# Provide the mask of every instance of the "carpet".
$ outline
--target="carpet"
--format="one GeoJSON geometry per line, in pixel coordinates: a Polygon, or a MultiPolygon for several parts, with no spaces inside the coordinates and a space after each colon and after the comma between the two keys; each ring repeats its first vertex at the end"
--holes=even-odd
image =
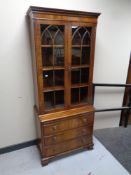
{"type": "Polygon", "coordinates": [[[131,126],[130,124],[127,128],[121,127],[114,128],[100,129],[95,130],[94,133],[95,137],[99,140],[118,161],[126,168],[129,173],[131,173],[131,126]]]}

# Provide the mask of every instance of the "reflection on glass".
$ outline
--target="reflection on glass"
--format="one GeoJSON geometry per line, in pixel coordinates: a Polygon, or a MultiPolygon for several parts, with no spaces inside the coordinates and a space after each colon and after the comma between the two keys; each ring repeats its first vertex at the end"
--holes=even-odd
{"type": "Polygon", "coordinates": [[[45,109],[49,109],[54,107],[54,92],[45,92],[44,95],[44,99],[45,109]]]}
{"type": "Polygon", "coordinates": [[[53,66],[53,48],[42,48],[42,62],[43,66],[53,66]]]}
{"type": "Polygon", "coordinates": [[[80,90],[80,102],[83,103],[87,102],[88,88],[86,87],[81,87],[80,90]]]}
{"type": "Polygon", "coordinates": [[[64,70],[56,70],[54,71],[55,77],[55,85],[58,86],[64,86],[64,70]]]}
{"type": "Polygon", "coordinates": [[[85,64],[89,65],[90,63],[90,48],[88,47],[83,47],[82,49],[82,53],[81,64],[85,64]]]}
{"type": "Polygon", "coordinates": [[[72,48],[72,65],[80,65],[80,48],[72,48]]]}
{"type": "Polygon", "coordinates": [[[53,71],[44,71],[43,74],[44,83],[44,87],[54,86],[53,85],[53,71]]]}
{"type": "Polygon", "coordinates": [[[64,48],[54,48],[54,65],[57,66],[64,66],[64,48]]]}
{"type": "Polygon", "coordinates": [[[55,91],[55,107],[65,106],[64,105],[64,91],[62,90],[58,90],[60,91],[55,91]]]}
{"type": "Polygon", "coordinates": [[[71,84],[75,84],[80,83],[80,69],[78,68],[76,69],[72,69],[71,72],[71,84]]]}
{"type": "Polygon", "coordinates": [[[74,104],[79,103],[79,88],[72,88],[71,91],[71,103],[74,104]]]}

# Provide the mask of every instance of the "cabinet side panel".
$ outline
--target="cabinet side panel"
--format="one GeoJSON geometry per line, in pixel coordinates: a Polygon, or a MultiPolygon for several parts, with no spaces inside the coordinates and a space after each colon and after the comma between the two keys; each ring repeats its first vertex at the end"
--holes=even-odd
{"type": "Polygon", "coordinates": [[[37,108],[38,109],[39,109],[38,94],[37,78],[36,60],[35,49],[35,44],[34,39],[35,41],[34,34],[34,25],[33,20],[30,19],[29,21],[30,29],[30,39],[31,49],[32,63],[32,69],[33,77],[34,87],[35,101],[35,105],[37,108]]]}
{"type": "Polygon", "coordinates": [[[42,130],[41,132],[42,129],[41,124],[39,120],[39,117],[36,113],[36,122],[37,136],[37,145],[39,149],[41,156],[42,154],[42,136],[43,138],[42,134],[42,130]]]}
{"type": "Polygon", "coordinates": [[[89,104],[92,105],[93,103],[93,87],[92,83],[93,77],[94,61],[95,46],[96,32],[96,26],[94,27],[92,27],[91,40],[91,46],[90,59],[91,63],[90,61],[90,69],[89,84],[89,104]]]}

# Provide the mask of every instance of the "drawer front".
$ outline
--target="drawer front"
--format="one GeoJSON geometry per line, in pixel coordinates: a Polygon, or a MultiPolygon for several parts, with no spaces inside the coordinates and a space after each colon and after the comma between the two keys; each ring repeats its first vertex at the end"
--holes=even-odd
{"type": "Polygon", "coordinates": [[[44,150],[45,154],[44,156],[47,157],[56,155],[62,153],[69,151],[73,151],[72,150],[84,147],[84,146],[92,144],[92,140],[91,137],[85,136],[72,140],[68,141],[69,142],[64,142],[60,144],[57,144],[46,147],[45,148],[44,150]]]}
{"type": "Polygon", "coordinates": [[[56,135],[52,136],[48,136],[44,137],[44,145],[49,145],[58,143],[62,142],[66,140],[73,139],[81,136],[88,135],[86,136],[91,136],[93,131],[93,126],[84,126],[77,129],[74,129],[68,130],[56,135]]]}
{"type": "Polygon", "coordinates": [[[43,132],[44,136],[51,135],[53,135],[57,133],[58,132],[70,129],[76,128],[87,125],[88,126],[93,126],[94,116],[94,114],[92,113],[88,113],[90,114],[79,115],[78,117],[70,119],[64,120],[58,121],[60,122],[55,122],[51,124],[46,124],[46,123],[44,124],[42,130],[43,128],[43,132]]]}

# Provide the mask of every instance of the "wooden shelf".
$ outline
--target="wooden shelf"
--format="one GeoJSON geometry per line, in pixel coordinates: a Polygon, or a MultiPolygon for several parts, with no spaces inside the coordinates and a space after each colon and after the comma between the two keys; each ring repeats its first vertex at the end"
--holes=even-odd
{"type": "Polygon", "coordinates": [[[45,109],[46,112],[51,111],[58,109],[64,108],[66,106],[62,105],[55,105],[53,106],[49,107],[51,106],[46,107],[46,111],[45,109]]]}
{"type": "Polygon", "coordinates": [[[90,45],[72,45],[72,47],[78,47],[76,48],[85,47],[90,47],[90,45]]]}
{"type": "Polygon", "coordinates": [[[74,68],[89,68],[91,66],[87,65],[83,64],[85,65],[71,65],[72,70],[74,68]]]}
{"type": "Polygon", "coordinates": [[[41,45],[41,47],[50,48],[56,47],[57,49],[57,47],[64,48],[64,45],[41,45]]]}
{"type": "Polygon", "coordinates": [[[43,71],[54,70],[64,70],[64,67],[62,66],[46,66],[48,67],[43,67],[42,71],[43,69],[43,71]]]}
{"type": "Polygon", "coordinates": [[[43,93],[44,92],[48,92],[53,91],[64,90],[64,86],[53,86],[49,87],[44,87],[43,93]]]}
{"type": "Polygon", "coordinates": [[[81,84],[83,83],[79,83],[77,84],[71,85],[71,88],[77,88],[84,87],[88,87],[89,85],[85,83],[81,84]]]}

